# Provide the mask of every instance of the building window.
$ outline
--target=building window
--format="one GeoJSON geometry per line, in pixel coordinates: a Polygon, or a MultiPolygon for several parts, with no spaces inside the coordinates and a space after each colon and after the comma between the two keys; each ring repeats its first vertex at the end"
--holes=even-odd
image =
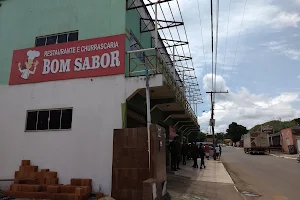
{"type": "Polygon", "coordinates": [[[57,33],[59,34],[48,35],[44,36],[36,37],[35,46],[44,46],[54,44],[69,42],[73,41],[77,41],[78,39],[78,31],[71,31],[73,32],[57,33]]]}
{"type": "Polygon", "coordinates": [[[72,108],[65,108],[61,109],[57,109],[41,110],[37,110],[27,111],[27,118],[25,131],[29,131],[52,130],[66,130],[71,129],[72,119],[72,108]]]}
{"type": "MultiPolygon", "coordinates": [[[[137,39],[131,31],[130,33],[130,49],[131,51],[138,50],[142,49],[140,44],[137,39]]],[[[137,58],[139,58],[141,61],[142,62],[144,63],[145,61],[145,53],[143,52],[136,52],[135,54],[137,58]]]]}

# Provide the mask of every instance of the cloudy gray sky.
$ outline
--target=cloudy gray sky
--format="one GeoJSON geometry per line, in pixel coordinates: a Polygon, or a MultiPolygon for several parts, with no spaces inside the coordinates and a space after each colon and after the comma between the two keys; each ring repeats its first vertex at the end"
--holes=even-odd
{"type": "MultiPolygon", "coordinates": [[[[217,89],[229,89],[229,94],[223,94],[217,95],[215,116],[216,120],[216,131],[224,131],[233,120],[249,128],[259,123],[274,119],[288,120],[300,116],[300,35],[300,0],[248,0],[245,5],[245,0],[220,0],[218,57],[217,74],[217,89]]],[[[203,131],[208,130],[208,121],[210,117],[210,105],[209,99],[205,92],[211,89],[211,57],[210,0],[178,0],[184,20],[194,64],[201,87],[204,104],[199,105],[198,110],[199,122],[203,131]]],[[[181,19],[176,0],[170,2],[172,12],[177,21],[181,19]]],[[[172,17],[168,4],[164,3],[163,7],[166,18],[171,19],[172,17]]],[[[184,38],[184,30],[179,28],[180,35],[184,38]]],[[[158,15],[163,18],[162,13],[158,15]]]]}

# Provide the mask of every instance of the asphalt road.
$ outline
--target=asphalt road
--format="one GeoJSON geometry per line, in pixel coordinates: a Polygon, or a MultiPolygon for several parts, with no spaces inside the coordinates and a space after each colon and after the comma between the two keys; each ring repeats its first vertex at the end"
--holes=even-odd
{"type": "Polygon", "coordinates": [[[282,200],[300,200],[300,163],[298,163],[294,160],[276,157],[269,155],[255,155],[245,154],[243,150],[230,147],[224,147],[222,150],[222,160],[227,170],[231,176],[236,186],[241,193],[249,193],[244,195],[245,199],[282,200]],[[256,197],[251,197],[249,194],[259,195],[256,197]]]}

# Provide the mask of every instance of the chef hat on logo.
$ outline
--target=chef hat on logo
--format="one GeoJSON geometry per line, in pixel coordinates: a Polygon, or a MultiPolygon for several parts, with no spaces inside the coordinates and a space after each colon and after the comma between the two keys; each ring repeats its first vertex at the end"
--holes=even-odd
{"type": "Polygon", "coordinates": [[[35,58],[40,56],[40,52],[32,50],[31,50],[27,52],[28,59],[33,60],[35,58]]]}

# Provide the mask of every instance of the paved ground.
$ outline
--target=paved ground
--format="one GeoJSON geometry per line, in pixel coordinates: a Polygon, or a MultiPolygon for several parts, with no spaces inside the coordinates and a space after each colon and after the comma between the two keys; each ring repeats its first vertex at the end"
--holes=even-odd
{"type": "Polygon", "coordinates": [[[298,154],[294,154],[292,155],[288,154],[284,154],[280,152],[271,152],[270,155],[277,157],[289,159],[297,160],[298,154]]]}
{"type": "Polygon", "coordinates": [[[242,148],[240,149],[225,147],[222,154],[222,160],[226,168],[233,179],[239,191],[244,193],[249,192],[248,195],[244,195],[245,199],[282,200],[296,200],[300,199],[300,164],[295,161],[296,160],[282,158],[269,155],[253,155],[245,154],[242,148]],[[258,197],[249,197],[250,194],[258,195],[258,197]]]}
{"type": "Polygon", "coordinates": [[[237,192],[235,188],[232,180],[228,173],[221,162],[217,161],[209,160],[206,164],[206,169],[196,169],[192,168],[192,161],[188,162],[186,166],[181,166],[182,170],[177,171],[174,175],[168,175],[168,191],[170,195],[172,200],[240,200],[242,199],[241,195],[237,192]]]}

